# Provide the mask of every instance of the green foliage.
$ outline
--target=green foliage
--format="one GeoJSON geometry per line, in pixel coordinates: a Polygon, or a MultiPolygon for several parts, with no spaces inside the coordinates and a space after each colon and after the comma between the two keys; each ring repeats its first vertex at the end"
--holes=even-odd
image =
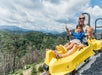
{"type": "Polygon", "coordinates": [[[38,72],[43,72],[43,68],[41,64],[38,68],[38,72]]]}
{"type": "MultiPolygon", "coordinates": [[[[7,32],[0,32],[0,51],[4,57],[5,56],[8,57],[7,54],[8,54],[13,58],[11,59],[6,59],[8,60],[4,62],[6,62],[13,63],[9,66],[13,66],[12,65],[14,66],[10,69],[12,72],[12,68],[14,70],[20,67],[21,66],[23,65],[20,65],[20,59],[26,55],[28,53],[32,53],[34,51],[38,51],[39,49],[38,56],[40,55],[42,58],[38,58],[34,59],[37,60],[36,62],[41,61],[43,61],[42,57],[43,58],[45,54],[45,49],[47,48],[52,49],[54,50],[56,45],[63,44],[67,43],[66,42],[65,35],[60,34],[58,35],[47,34],[40,32],[31,32],[19,34],[15,33],[7,32]]],[[[24,65],[27,64],[28,64],[29,60],[27,61],[24,60],[24,65]]],[[[33,60],[33,58],[31,58],[32,62],[34,62],[36,61],[33,60]]],[[[42,71],[42,68],[39,68],[39,71],[42,71]]],[[[27,68],[29,67],[28,65],[27,68]]]]}
{"type": "Polygon", "coordinates": [[[9,75],[23,75],[22,71],[23,72],[24,71],[20,69],[16,71],[14,72],[16,73],[9,73],[9,75]]]}
{"type": "Polygon", "coordinates": [[[32,66],[32,68],[31,75],[36,75],[37,73],[35,66],[32,66]]]}
{"type": "Polygon", "coordinates": [[[25,65],[24,68],[24,70],[31,68],[31,65],[25,65]]]}
{"type": "Polygon", "coordinates": [[[25,34],[25,37],[30,43],[32,47],[32,49],[37,49],[37,50],[46,49],[46,48],[52,48],[53,49],[55,48],[56,45],[65,43],[66,40],[65,40],[65,38],[62,38],[65,37],[65,35],[51,35],[51,34],[45,34],[40,32],[31,32],[31,33],[25,34]],[[64,36],[62,37],[62,36],[64,36]],[[35,47],[33,48],[33,47],[35,47]]]}

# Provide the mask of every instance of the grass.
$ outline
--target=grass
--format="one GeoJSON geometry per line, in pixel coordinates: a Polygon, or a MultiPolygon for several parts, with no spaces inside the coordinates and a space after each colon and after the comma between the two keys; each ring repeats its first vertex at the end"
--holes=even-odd
{"type": "Polygon", "coordinates": [[[16,73],[12,73],[12,72],[8,74],[11,75],[24,75],[22,74],[27,75],[25,74],[29,75],[27,74],[34,75],[39,75],[42,71],[43,73],[43,68],[41,64],[41,63],[37,64],[32,64],[28,65],[30,64],[24,66],[24,68],[23,69],[19,69],[14,72],[16,73]],[[37,68],[37,66],[38,66],[38,67],[37,68]]]}

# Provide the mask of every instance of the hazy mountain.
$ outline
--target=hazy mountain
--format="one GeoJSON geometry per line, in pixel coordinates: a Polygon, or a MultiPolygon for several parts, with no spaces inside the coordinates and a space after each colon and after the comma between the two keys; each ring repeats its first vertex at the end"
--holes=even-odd
{"type": "Polygon", "coordinates": [[[96,30],[97,33],[102,33],[102,29],[98,29],[100,30],[96,30]]]}
{"type": "MultiPolygon", "coordinates": [[[[35,30],[24,29],[16,26],[11,26],[3,25],[1,26],[0,27],[0,31],[5,31],[16,32],[20,33],[21,32],[30,32],[35,30]]],[[[51,34],[55,35],[60,34],[66,34],[66,32],[59,33],[58,31],[50,31],[44,30],[40,30],[37,32],[42,32],[47,34],[51,34]]],[[[98,34],[100,32],[102,32],[102,30],[97,30],[98,34]]]]}
{"type": "Polygon", "coordinates": [[[19,32],[24,32],[33,31],[31,30],[25,29],[15,26],[9,26],[3,25],[5,26],[0,26],[0,31],[6,31],[19,32]]]}
{"type": "MultiPolygon", "coordinates": [[[[5,31],[16,32],[20,33],[18,32],[27,32],[36,31],[34,30],[25,29],[15,26],[11,26],[3,25],[1,26],[0,27],[0,31],[5,31]]],[[[61,34],[59,32],[55,31],[50,31],[42,30],[37,31],[40,32],[51,34],[55,34],[53,35],[57,34],[61,34]]]]}

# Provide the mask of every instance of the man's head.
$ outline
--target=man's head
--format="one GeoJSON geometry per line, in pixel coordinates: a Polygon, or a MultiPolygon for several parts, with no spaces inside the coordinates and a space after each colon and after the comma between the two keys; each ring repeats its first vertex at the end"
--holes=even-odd
{"type": "Polygon", "coordinates": [[[85,20],[85,17],[82,13],[79,17],[79,21],[84,20],[85,20]]]}
{"type": "Polygon", "coordinates": [[[79,17],[79,23],[80,25],[84,25],[85,17],[82,13],[79,17]]]}

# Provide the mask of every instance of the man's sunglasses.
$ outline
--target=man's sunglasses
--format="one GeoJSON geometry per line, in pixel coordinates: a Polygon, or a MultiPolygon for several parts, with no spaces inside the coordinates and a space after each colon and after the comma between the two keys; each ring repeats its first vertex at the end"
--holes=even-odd
{"type": "Polygon", "coordinates": [[[78,18],[81,19],[86,19],[84,17],[82,18],[78,18]]]}

